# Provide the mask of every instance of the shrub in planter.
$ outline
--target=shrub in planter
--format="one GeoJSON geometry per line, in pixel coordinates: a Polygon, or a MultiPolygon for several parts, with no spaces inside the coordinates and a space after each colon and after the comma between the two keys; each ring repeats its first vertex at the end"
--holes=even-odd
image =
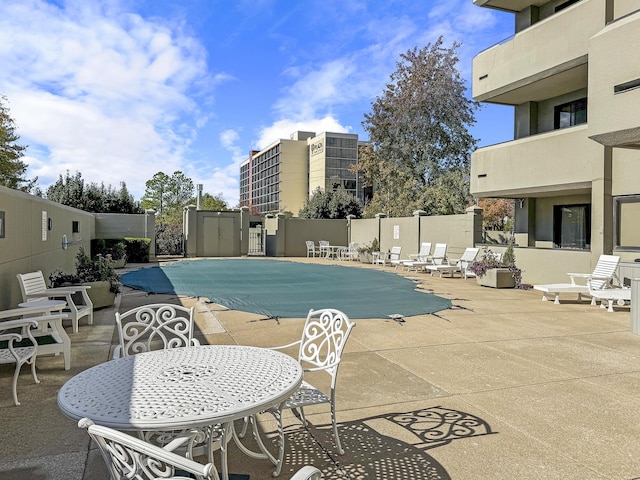
{"type": "Polygon", "coordinates": [[[469,268],[479,279],[483,278],[490,270],[499,269],[506,269],[510,272],[513,279],[515,288],[524,288],[521,282],[522,278],[522,271],[515,264],[515,256],[513,242],[510,242],[502,258],[486,246],[483,247],[483,251],[479,259],[473,262],[469,268]]]}
{"type": "Polygon", "coordinates": [[[360,257],[360,261],[365,262],[372,263],[372,252],[379,252],[379,243],[376,237],[368,244],[363,244],[358,246],[357,250],[360,257]]]}
{"type": "Polygon", "coordinates": [[[72,284],[79,284],[102,281],[109,282],[109,289],[113,294],[118,294],[121,288],[120,277],[116,272],[111,261],[100,255],[94,260],[89,257],[81,246],[76,257],[76,273],[66,273],[59,270],[52,272],[49,278],[52,287],[57,287],[72,284]]]}
{"type": "Polygon", "coordinates": [[[96,239],[91,242],[92,247],[91,250],[94,259],[99,256],[112,260],[114,268],[121,268],[126,265],[127,257],[127,251],[125,241],[122,239],[96,239]]]}

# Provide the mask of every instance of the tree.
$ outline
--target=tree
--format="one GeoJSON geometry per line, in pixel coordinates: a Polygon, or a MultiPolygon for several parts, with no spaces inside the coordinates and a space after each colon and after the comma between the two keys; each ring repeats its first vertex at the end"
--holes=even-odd
{"type": "Polygon", "coordinates": [[[141,200],[142,204],[145,209],[153,209],[157,212],[157,216],[159,223],[168,222],[170,223],[175,222],[180,223],[182,220],[182,209],[190,203],[193,199],[194,185],[192,180],[184,175],[181,171],[175,171],[170,178],[167,174],[161,172],[157,172],[152,179],[147,181],[145,193],[141,200]]]}
{"type": "Polygon", "coordinates": [[[359,158],[358,168],[366,183],[376,187],[372,204],[380,211],[408,215],[418,207],[431,214],[443,212],[462,213],[470,198],[468,187],[470,156],[478,141],[468,133],[468,127],[475,123],[475,111],[480,104],[465,97],[466,86],[457,68],[458,58],[456,51],[460,45],[456,43],[446,49],[441,36],[434,44],[430,44],[419,50],[415,47],[403,54],[381,97],[377,97],[362,124],[369,134],[371,149],[370,156],[362,163],[359,158]],[[443,192],[444,187],[455,189],[455,193],[443,192]]]}
{"type": "Polygon", "coordinates": [[[95,183],[86,184],[79,171],[72,175],[67,171],[64,178],[61,174],[57,181],[47,189],[46,194],[47,199],[88,212],[97,213],[145,213],[140,203],[135,201],[133,196],[128,191],[125,182],[121,182],[119,190],[114,189],[110,184],[107,188],[103,183],[99,185],[95,183]]]}
{"type": "Polygon", "coordinates": [[[304,207],[299,212],[299,217],[304,218],[317,218],[334,219],[345,218],[349,215],[354,215],[361,218],[362,212],[362,206],[358,199],[348,192],[342,186],[334,190],[324,191],[318,187],[309,199],[305,201],[304,207]]]}
{"type": "Polygon", "coordinates": [[[21,159],[27,146],[18,144],[19,137],[16,132],[16,128],[13,120],[10,115],[6,96],[0,94],[0,185],[26,192],[30,192],[34,187],[37,180],[37,177],[32,180],[26,180],[25,175],[28,166],[21,159]]]}
{"type": "MultiPolygon", "coordinates": [[[[208,193],[203,193],[201,200],[201,210],[218,211],[224,211],[229,210],[228,204],[223,198],[222,193],[218,193],[217,195],[213,196],[208,193]]],[[[196,199],[193,199],[192,203],[196,204],[196,199]]]]}
{"type": "Polygon", "coordinates": [[[493,198],[486,198],[478,200],[478,205],[483,211],[483,227],[495,230],[501,230],[505,228],[504,218],[513,219],[515,214],[515,204],[513,199],[493,198]]]}

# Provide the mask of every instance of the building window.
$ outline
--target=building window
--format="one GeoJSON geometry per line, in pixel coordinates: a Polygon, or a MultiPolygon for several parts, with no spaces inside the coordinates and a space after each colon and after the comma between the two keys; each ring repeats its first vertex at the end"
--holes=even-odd
{"type": "Polygon", "coordinates": [[[587,122],[587,98],[583,98],[578,100],[555,106],[554,109],[554,129],[560,129],[582,124],[587,122]]]}
{"type": "Polygon", "coordinates": [[[591,228],[590,208],[590,204],[578,204],[574,205],[554,205],[553,226],[554,248],[579,249],[589,249],[591,228]]]}
{"type": "Polygon", "coordinates": [[[79,225],[79,221],[72,221],[72,233],[78,233],[80,232],[79,225]]]}
{"type": "Polygon", "coordinates": [[[5,238],[5,213],[4,211],[0,211],[0,238],[5,238]]]}
{"type": "Polygon", "coordinates": [[[640,218],[640,195],[630,195],[632,196],[614,197],[614,246],[620,248],[634,250],[640,250],[640,224],[637,219],[640,218]]]}

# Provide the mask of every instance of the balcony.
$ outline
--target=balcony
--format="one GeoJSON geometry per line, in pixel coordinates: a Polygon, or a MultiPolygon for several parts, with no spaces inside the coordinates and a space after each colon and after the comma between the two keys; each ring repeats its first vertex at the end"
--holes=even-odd
{"type": "Polygon", "coordinates": [[[553,194],[555,195],[585,193],[590,190],[592,181],[598,176],[603,156],[603,147],[587,138],[588,126],[583,125],[575,127],[568,128],[479,149],[472,155],[471,174],[471,194],[477,197],[530,197],[553,194]]]}
{"type": "Polygon", "coordinates": [[[529,101],[540,101],[587,87],[587,70],[589,39],[604,27],[606,19],[605,12],[605,0],[584,0],[557,14],[547,18],[518,33],[510,40],[494,46],[477,55],[473,60],[473,96],[476,100],[511,105],[517,105],[529,101]]]}
{"type": "Polygon", "coordinates": [[[611,23],[591,39],[589,52],[590,64],[589,89],[589,112],[590,124],[589,133],[592,138],[606,146],[640,148],[640,124],[638,120],[638,107],[640,103],[640,74],[636,52],[640,49],[640,10],[611,23]]]}

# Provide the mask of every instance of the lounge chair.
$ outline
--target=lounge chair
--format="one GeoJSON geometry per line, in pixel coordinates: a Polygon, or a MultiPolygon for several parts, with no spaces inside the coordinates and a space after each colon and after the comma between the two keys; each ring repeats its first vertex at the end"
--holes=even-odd
{"type": "Polygon", "coordinates": [[[401,263],[403,270],[405,267],[408,269],[407,263],[416,262],[423,262],[421,261],[427,262],[431,251],[432,243],[430,242],[422,242],[420,248],[419,252],[416,254],[410,254],[408,260],[403,260],[401,263]]]}
{"type": "Polygon", "coordinates": [[[393,246],[390,251],[388,257],[384,258],[382,262],[383,266],[388,263],[396,268],[400,265],[400,258],[402,250],[400,246],[393,246]]]}
{"type": "Polygon", "coordinates": [[[547,301],[550,294],[555,296],[554,304],[559,304],[559,297],[561,293],[576,293],[580,302],[582,299],[582,295],[589,295],[591,291],[596,291],[611,288],[612,281],[616,274],[616,270],[620,261],[620,257],[612,255],[600,255],[599,259],[592,273],[591,274],[577,273],[568,273],[571,283],[564,283],[536,285],[532,288],[543,292],[542,300],[547,301]],[[586,283],[584,284],[576,283],[576,278],[582,278],[586,283]]]}
{"type": "Polygon", "coordinates": [[[601,308],[607,308],[607,312],[613,313],[613,303],[615,302],[620,306],[624,306],[626,303],[631,301],[631,288],[606,288],[608,289],[594,290],[590,290],[589,294],[592,298],[592,305],[597,304],[597,300],[600,300],[601,304],[601,308]],[[607,306],[604,305],[606,301],[607,306]]]}
{"type": "Polygon", "coordinates": [[[87,290],[92,287],[81,285],[74,285],[66,287],[51,288],[47,288],[42,271],[37,271],[24,274],[17,274],[23,298],[23,302],[39,302],[59,298],[64,298],[67,305],[65,311],[69,313],[69,317],[72,322],[72,329],[73,333],[77,333],[79,319],[86,316],[88,317],[88,324],[93,324],[93,304],[88,295],[87,290]],[[83,304],[77,303],[73,297],[76,293],[80,294],[82,298],[83,304]]]}
{"type": "Polygon", "coordinates": [[[427,265],[436,265],[446,263],[446,255],[448,247],[446,243],[436,243],[434,250],[432,255],[427,255],[422,257],[415,261],[404,262],[405,267],[409,270],[413,269],[417,271],[420,269],[424,269],[427,265]]]}
{"type": "Polygon", "coordinates": [[[479,248],[469,247],[464,251],[462,256],[457,260],[446,260],[439,263],[430,264],[425,266],[425,270],[429,271],[433,275],[436,271],[442,277],[444,273],[448,273],[453,277],[455,273],[460,273],[462,277],[466,279],[470,275],[474,274],[467,269],[475,259],[479,251],[479,248]]]}

